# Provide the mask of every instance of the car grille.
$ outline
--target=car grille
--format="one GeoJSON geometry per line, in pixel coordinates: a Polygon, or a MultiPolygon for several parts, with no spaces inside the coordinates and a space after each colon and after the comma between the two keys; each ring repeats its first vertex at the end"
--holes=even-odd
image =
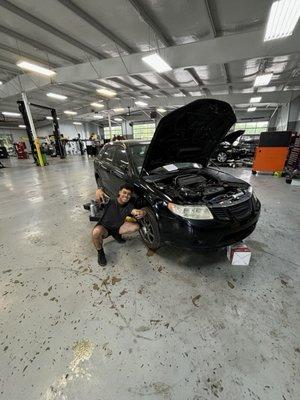
{"type": "Polygon", "coordinates": [[[225,207],[216,207],[211,209],[211,210],[216,217],[220,220],[227,221],[233,218],[240,221],[247,219],[251,214],[252,212],[252,203],[251,199],[249,199],[245,201],[231,206],[225,207]]]}

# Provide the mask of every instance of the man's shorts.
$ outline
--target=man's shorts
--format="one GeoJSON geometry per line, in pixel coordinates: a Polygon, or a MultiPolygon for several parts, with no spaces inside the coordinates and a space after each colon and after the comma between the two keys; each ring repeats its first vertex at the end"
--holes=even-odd
{"type": "Polygon", "coordinates": [[[119,230],[120,228],[115,229],[109,228],[104,225],[99,221],[95,226],[96,228],[96,226],[100,226],[100,225],[104,227],[107,231],[108,232],[107,236],[104,237],[106,238],[110,236],[115,236],[119,234],[119,230]]]}

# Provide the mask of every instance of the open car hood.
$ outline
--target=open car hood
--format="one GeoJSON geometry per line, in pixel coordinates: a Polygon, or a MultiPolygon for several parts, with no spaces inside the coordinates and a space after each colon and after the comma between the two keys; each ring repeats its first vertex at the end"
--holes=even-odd
{"type": "Polygon", "coordinates": [[[239,131],[234,131],[229,133],[226,135],[225,136],[223,140],[225,142],[229,142],[227,143],[233,144],[238,138],[244,134],[245,130],[237,130],[239,131]]]}
{"type": "Polygon", "coordinates": [[[194,162],[206,166],[208,161],[217,145],[221,142],[230,128],[236,121],[235,115],[230,105],[225,102],[213,99],[199,99],[171,112],[160,120],[150,144],[145,157],[141,173],[149,172],[154,169],[169,164],[187,162],[194,162]]]}

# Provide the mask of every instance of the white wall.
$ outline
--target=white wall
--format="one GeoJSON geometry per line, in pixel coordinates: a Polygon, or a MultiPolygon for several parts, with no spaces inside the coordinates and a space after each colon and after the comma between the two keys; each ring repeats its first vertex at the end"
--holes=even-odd
{"type": "MultiPolygon", "coordinates": [[[[78,134],[80,134],[82,139],[88,139],[91,134],[99,134],[99,127],[95,124],[87,122],[83,122],[82,125],[75,125],[70,121],[59,121],[59,126],[60,132],[65,138],[70,139],[77,138],[78,134]]],[[[40,137],[45,137],[53,134],[53,130],[52,123],[48,125],[37,129],[37,135],[40,137]]]]}

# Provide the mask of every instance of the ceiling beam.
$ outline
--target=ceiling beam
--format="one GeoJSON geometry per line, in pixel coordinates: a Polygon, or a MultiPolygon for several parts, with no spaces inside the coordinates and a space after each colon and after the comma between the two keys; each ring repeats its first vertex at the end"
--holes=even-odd
{"type": "Polygon", "coordinates": [[[38,18],[18,7],[6,0],[0,0],[0,6],[8,10],[14,14],[37,26],[42,29],[52,34],[69,43],[75,47],[80,49],[87,53],[92,55],[97,58],[102,59],[106,57],[101,53],[82,43],[76,39],[61,31],[53,26],[38,18]]]}
{"type": "Polygon", "coordinates": [[[185,67],[185,71],[187,71],[191,76],[196,83],[202,90],[205,95],[208,96],[210,95],[210,92],[208,88],[206,87],[205,86],[202,80],[199,76],[194,68],[190,67],[186,68],[185,67]]]}
{"type": "MultiPolygon", "coordinates": [[[[275,46],[271,41],[263,42],[264,30],[259,30],[227,36],[169,47],[164,49],[165,58],[173,69],[216,64],[226,63],[239,60],[247,60],[253,58],[261,58],[266,56],[271,57],[299,53],[299,33],[295,32],[295,34],[288,37],[275,46]]],[[[104,79],[117,76],[137,75],[154,71],[141,60],[146,54],[142,52],[141,53],[95,61],[92,66],[90,62],[58,68],[56,69],[57,75],[51,80],[62,83],[72,83],[97,80],[98,78],[104,79]]],[[[11,96],[17,93],[9,83],[2,85],[1,97],[6,97],[11,96]]],[[[37,87],[31,83],[31,79],[25,75],[21,75],[22,87],[27,91],[33,90],[37,87]]],[[[48,84],[48,80],[40,80],[41,85],[48,84]]]]}
{"type": "Polygon", "coordinates": [[[50,67],[55,68],[53,67],[58,67],[58,65],[53,63],[49,63],[49,62],[33,55],[20,49],[21,50],[5,45],[7,44],[0,43],[0,49],[1,49],[12,54],[19,56],[19,58],[25,58],[29,60],[37,62],[37,63],[46,64],[50,67]]]}
{"type": "Polygon", "coordinates": [[[89,24],[98,31],[105,35],[106,36],[116,44],[118,45],[129,53],[132,53],[136,51],[136,49],[129,45],[127,43],[117,36],[110,30],[103,25],[93,17],[86,12],[85,11],[70,0],[57,0],[63,5],[89,24]]]}
{"type": "Polygon", "coordinates": [[[0,26],[0,32],[1,32],[9,36],[19,40],[48,53],[56,56],[57,57],[61,58],[74,64],[79,62],[82,61],[78,59],[67,55],[53,48],[47,46],[35,40],[21,34],[6,27],[2,26],[0,26]]]}
{"type": "Polygon", "coordinates": [[[160,25],[160,24],[155,16],[148,7],[146,8],[145,4],[142,5],[140,1],[136,0],[129,0],[129,1],[139,14],[145,22],[147,24],[151,27],[153,31],[158,37],[163,44],[168,47],[176,44],[174,41],[168,34],[162,25],[160,25]]]}
{"type": "MultiPolygon", "coordinates": [[[[215,38],[218,37],[215,21],[210,5],[209,0],[204,0],[205,7],[209,24],[209,26],[211,38],[215,38]]],[[[229,84],[231,83],[230,75],[229,72],[229,68],[227,64],[228,63],[220,63],[223,74],[225,78],[225,82],[229,84]]],[[[229,86],[229,91],[232,92],[232,88],[230,84],[229,86]]]]}
{"type": "Polygon", "coordinates": [[[155,89],[161,91],[159,92],[167,96],[169,95],[166,91],[162,90],[159,86],[150,82],[143,77],[138,75],[131,75],[132,78],[138,81],[151,88],[151,89],[155,89]]]}
{"type": "MultiPolygon", "coordinates": [[[[168,97],[152,98],[147,101],[149,108],[161,106],[162,107],[168,107],[187,104],[195,100],[204,97],[198,96],[174,97],[170,96],[168,97]]],[[[278,91],[268,92],[260,92],[259,94],[262,98],[261,103],[275,103],[282,104],[286,103],[290,101],[294,98],[300,95],[300,90],[294,91],[282,91],[278,91]]],[[[249,104],[250,98],[254,94],[248,93],[233,93],[231,94],[213,95],[213,98],[221,100],[226,101],[233,105],[240,104],[249,104]]],[[[123,107],[134,107],[134,101],[129,99],[122,99],[118,100],[108,100],[108,108],[123,107]]],[[[259,104],[257,107],[259,108],[259,104]]]]}

